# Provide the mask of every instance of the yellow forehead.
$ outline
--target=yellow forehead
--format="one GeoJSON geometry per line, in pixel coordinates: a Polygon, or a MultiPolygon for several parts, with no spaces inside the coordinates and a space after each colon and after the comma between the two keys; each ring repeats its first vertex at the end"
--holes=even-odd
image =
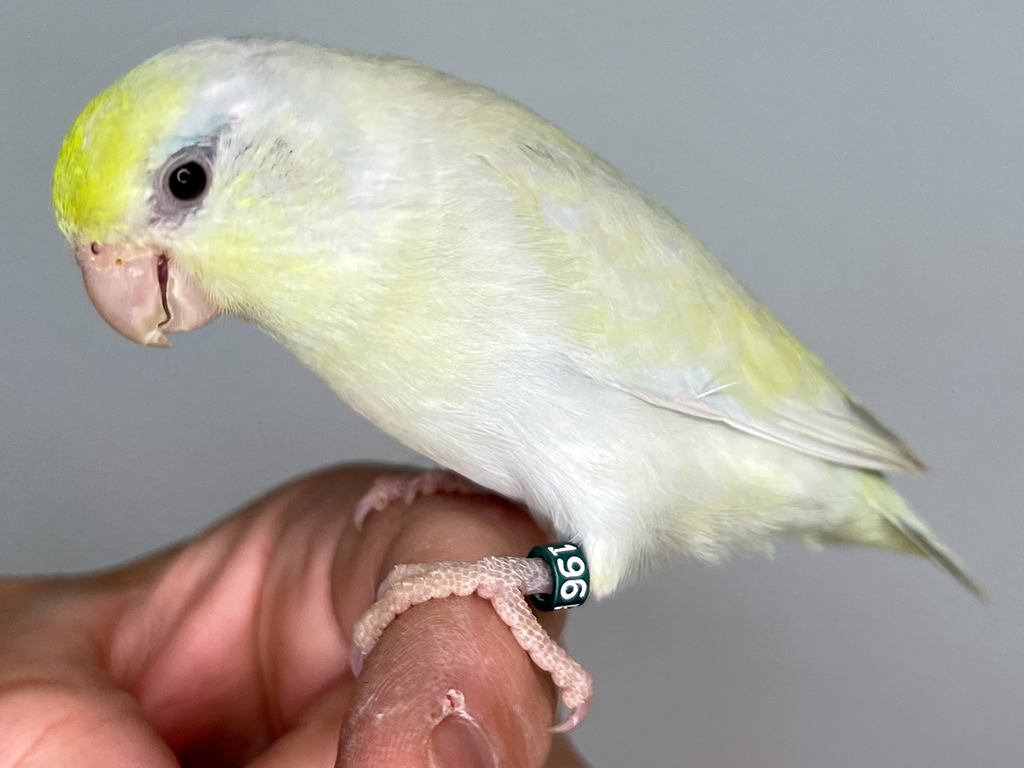
{"type": "Polygon", "coordinates": [[[94,98],[74,122],[65,137],[54,172],[52,192],[55,215],[62,231],[68,239],[106,241],[125,233],[132,208],[146,196],[148,161],[153,146],[185,113],[185,88],[179,80],[170,76],[161,60],[157,58],[137,68],[94,98]]]}

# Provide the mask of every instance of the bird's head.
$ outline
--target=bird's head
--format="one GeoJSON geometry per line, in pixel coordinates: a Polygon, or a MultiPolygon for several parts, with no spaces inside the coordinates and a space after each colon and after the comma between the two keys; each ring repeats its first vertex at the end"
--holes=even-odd
{"type": "Polygon", "coordinates": [[[60,151],[53,178],[53,204],[57,221],[81,268],[88,293],[98,311],[118,331],[131,340],[154,346],[167,346],[166,332],[189,330],[211,321],[218,313],[218,307],[177,260],[181,228],[203,215],[204,203],[216,181],[218,140],[227,120],[214,121],[203,127],[195,125],[194,111],[189,108],[201,80],[200,73],[184,71],[165,56],[145,63],[95,97],[71,126],[60,151]]]}
{"type": "Polygon", "coordinates": [[[310,91],[292,62],[274,56],[274,42],[209,40],[170,50],[142,64],[93,99],[72,125],[63,142],[53,176],[53,205],[57,221],[81,268],[90,298],[102,316],[126,338],[152,346],[170,346],[165,334],[199,328],[224,311],[257,320],[266,302],[288,294],[289,283],[300,279],[312,284],[319,278],[314,237],[305,222],[315,219],[318,207],[339,199],[337,165],[314,123],[301,119],[289,90],[310,91]]]}

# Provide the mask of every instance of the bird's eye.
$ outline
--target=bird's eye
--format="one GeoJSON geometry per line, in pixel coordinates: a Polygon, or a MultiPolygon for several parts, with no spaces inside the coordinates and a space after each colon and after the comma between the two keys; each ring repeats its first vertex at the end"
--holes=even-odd
{"type": "Polygon", "coordinates": [[[167,189],[173,197],[181,201],[193,201],[202,195],[207,188],[208,180],[206,171],[201,164],[194,160],[190,160],[171,169],[167,177],[167,189]]]}
{"type": "Polygon", "coordinates": [[[152,203],[156,218],[169,223],[181,223],[185,217],[198,210],[212,186],[215,151],[215,145],[212,141],[185,147],[167,158],[155,175],[153,181],[154,193],[152,203]]]}

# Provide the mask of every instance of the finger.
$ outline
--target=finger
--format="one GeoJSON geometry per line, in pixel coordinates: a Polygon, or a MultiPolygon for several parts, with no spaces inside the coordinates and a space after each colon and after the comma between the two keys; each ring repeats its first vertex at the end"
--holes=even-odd
{"type": "MultiPolygon", "coordinates": [[[[184,762],[242,764],[305,722],[308,712],[325,694],[348,680],[348,650],[333,613],[331,578],[333,561],[354,503],[370,476],[348,470],[320,473],[272,493],[211,529],[165,560],[150,580],[138,587],[111,640],[111,676],[139,701],[147,718],[184,762]]],[[[337,721],[333,747],[337,744],[337,721]]]]}
{"type": "MultiPolygon", "coordinates": [[[[551,744],[550,726],[555,720],[555,692],[549,680],[534,666],[487,601],[473,596],[432,601],[413,608],[397,618],[365,661],[345,727],[338,764],[344,766],[443,766],[447,768],[468,768],[472,766],[518,766],[538,768],[544,764],[551,744]]],[[[520,508],[492,497],[435,496],[421,499],[405,510],[397,532],[380,562],[375,580],[380,581],[394,564],[451,560],[474,561],[488,555],[522,555],[545,535],[520,508]]],[[[384,515],[368,520],[368,526],[396,524],[384,515]]],[[[561,624],[558,618],[544,617],[549,629],[561,624]]]]}
{"type": "Polygon", "coordinates": [[[0,641],[0,768],[12,766],[44,766],[73,764],[81,768],[130,765],[142,768],[173,768],[179,765],[171,751],[147,723],[134,700],[111,685],[100,664],[103,628],[111,614],[111,601],[70,587],[70,582],[53,581],[40,590],[39,585],[3,579],[0,583],[0,614],[6,618],[0,641]]]}
{"type": "MultiPolygon", "coordinates": [[[[347,637],[356,618],[371,604],[379,578],[397,562],[479,558],[491,554],[521,554],[544,536],[526,514],[512,505],[482,497],[429,499],[373,516],[368,531],[359,536],[350,530],[351,509],[380,470],[366,468],[325,471],[274,493],[190,543],[96,578],[33,581],[35,599],[0,616],[0,671],[0,702],[7,701],[0,724],[16,724],[20,741],[0,737],[3,747],[16,744],[20,752],[74,744],[83,756],[94,753],[99,764],[118,764],[131,755],[131,765],[176,765],[164,741],[184,760],[213,759],[239,763],[270,747],[259,765],[315,764],[337,752],[337,739],[354,684],[347,670],[347,637]],[[24,627],[36,627],[31,640],[13,645],[11,638],[26,636],[24,627]],[[32,715],[29,720],[5,716],[10,712],[32,715]],[[17,691],[29,691],[28,699],[17,699],[17,691]]],[[[439,621],[448,622],[439,639],[461,634],[478,649],[479,664],[467,664],[465,655],[449,659],[448,674],[432,679],[409,677],[412,689],[428,692],[454,680],[466,690],[445,687],[440,719],[459,723],[439,730],[437,755],[467,739],[444,737],[465,720],[484,733],[484,744],[494,754],[519,756],[513,764],[536,765],[546,751],[553,709],[551,684],[534,670],[501,623],[483,631],[496,618],[488,605],[472,597],[466,601],[479,616],[423,612],[428,631],[439,621]],[[506,705],[531,714],[521,722],[509,721],[506,705]],[[487,697],[495,685],[510,692],[504,700],[487,697]]],[[[438,663],[453,655],[451,642],[425,652],[438,663]]],[[[0,594],[0,610],[11,605],[9,595],[0,594]]],[[[48,753],[44,764],[62,763],[48,753]]]]}
{"type": "Polygon", "coordinates": [[[298,766],[332,766],[337,756],[339,734],[350,702],[354,681],[350,680],[329,690],[312,704],[297,723],[273,742],[258,757],[246,764],[246,768],[294,768],[298,766]]]}
{"type": "Polygon", "coordinates": [[[355,501],[379,470],[345,470],[320,473],[278,490],[191,541],[123,568],[86,578],[0,580],[0,768],[11,755],[46,755],[41,765],[65,764],[61,750],[98,759],[98,764],[177,765],[172,752],[188,764],[240,764],[273,743],[275,752],[291,755],[283,764],[316,764],[304,758],[318,754],[333,762],[352,684],[348,668],[348,649],[337,623],[331,596],[331,575],[339,542],[352,543],[343,533],[355,501]]]}
{"type": "Polygon", "coordinates": [[[555,734],[552,740],[551,750],[545,768],[588,768],[586,761],[578,754],[568,736],[564,734],[555,734]]]}

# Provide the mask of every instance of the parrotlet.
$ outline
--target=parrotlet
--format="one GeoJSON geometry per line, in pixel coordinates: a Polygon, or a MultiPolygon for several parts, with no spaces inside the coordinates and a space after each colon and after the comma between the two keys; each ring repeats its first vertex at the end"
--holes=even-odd
{"type": "MultiPolygon", "coordinates": [[[[650,566],[680,554],[715,563],[740,550],[767,550],[780,535],[817,546],[848,542],[928,556],[978,596],[982,593],[956,557],[906,504],[882,473],[925,471],[915,452],[881,423],[663,207],[605,161],[532,111],[504,95],[404,58],[364,55],[304,43],[261,39],[208,39],[172,49],[135,68],[89,103],[66,134],[53,175],[53,209],[98,311],[124,337],[153,346],[168,346],[166,334],[197,328],[222,313],[251,322],[279,340],[358,412],[402,442],[467,480],[518,502],[584,550],[592,567],[591,593],[607,596],[650,566]]],[[[552,671],[579,723],[589,699],[588,677],[522,628],[533,619],[520,594],[510,623],[538,662],[552,671]]],[[[376,488],[361,513],[404,494],[458,487],[462,479],[376,488]]],[[[488,595],[529,580],[529,573],[499,568],[488,595]]],[[[454,580],[487,582],[487,567],[454,580]]],[[[392,577],[392,585],[423,574],[414,567],[392,577]]]]}

